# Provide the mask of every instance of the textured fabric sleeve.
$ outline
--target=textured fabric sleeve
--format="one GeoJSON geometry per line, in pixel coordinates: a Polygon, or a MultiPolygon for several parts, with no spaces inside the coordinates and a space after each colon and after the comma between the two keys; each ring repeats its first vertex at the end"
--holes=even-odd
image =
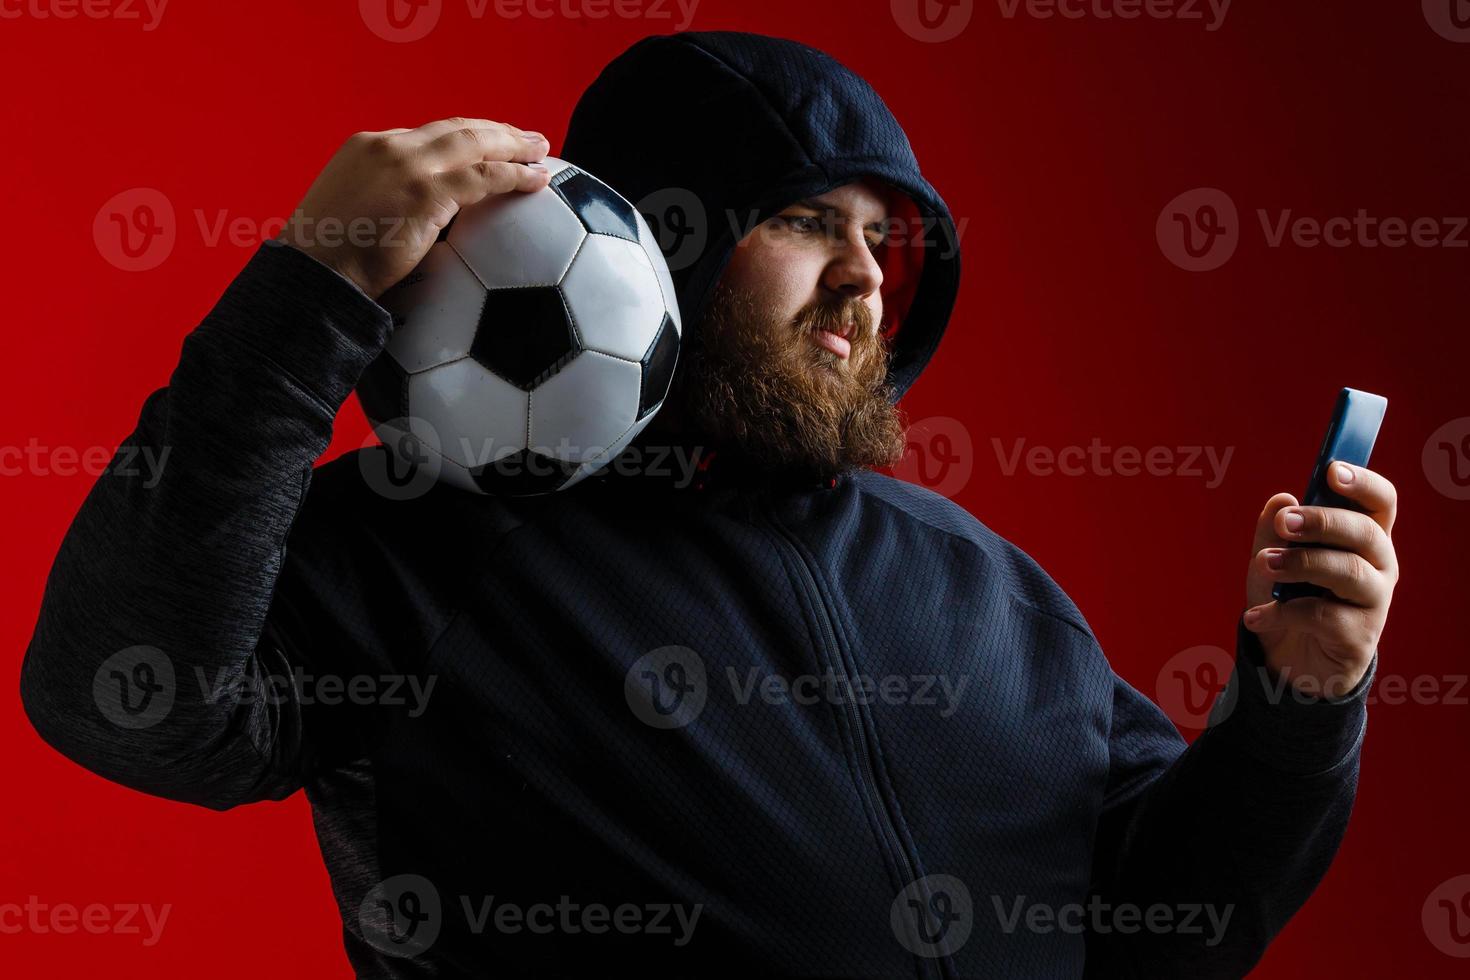
{"type": "Polygon", "coordinates": [[[219,809],[256,799],[283,798],[299,786],[312,749],[303,737],[299,700],[290,686],[270,688],[271,696],[238,696],[265,678],[289,673],[287,640],[265,630],[288,533],[311,484],[313,463],[328,445],[335,416],[363,370],[387,343],[390,315],[351,282],[292,246],[270,240],[259,248],[198,327],[188,334],[168,385],[147,397],[135,428],[90,490],[60,545],[46,584],[38,620],[21,668],[21,697],[37,732],[56,749],[93,772],[141,791],[219,809]],[[140,457],[157,461],[150,469],[137,466],[140,457]]]}
{"type": "Polygon", "coordinates": [[[1268,673],[1259,639],[1238,621],[1236,663],[1230,682],[1214,703],[1208,729],[1187,747],[1161,709],[1121,679],[1116,680],[1110,740],[1110,775],[1094,852],[1092,900],[1104,911],[1089,918],[1109,926],[1088,931],[1088,977],[1237,978],[1245,975],[1322,879],[1344,835],[1356,791],[1360,748],[1366,725],[1366,697],[1376,671],[1377,656],[1360,685],[1340,699],[1328,700],[1295,693],[1268,673]]]}

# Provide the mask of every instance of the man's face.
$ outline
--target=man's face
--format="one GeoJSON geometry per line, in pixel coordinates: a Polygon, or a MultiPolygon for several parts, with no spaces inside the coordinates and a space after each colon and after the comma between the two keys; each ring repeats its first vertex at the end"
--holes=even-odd
{"type": "Polygon", "coordinates": [[[683,425],[739,450],[756,466],[828,477],[848,468],[892,465],[903,455],[904,435],[900,413],[890,402],[886,378],[889,356],[878,330],[882,317],[882,273],[875,255],[885,236],[886,204],[876,186],[858,181],[789,207],[751,231],[739,245],[714,291],[698,338],[676,372],[674,401],[683,425]]]}

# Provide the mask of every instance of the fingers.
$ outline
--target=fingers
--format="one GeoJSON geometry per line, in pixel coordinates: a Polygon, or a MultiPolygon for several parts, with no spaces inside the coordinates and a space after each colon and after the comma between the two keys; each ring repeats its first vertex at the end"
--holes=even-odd
{"type": "Polygon", "coordinates": [[[1257,520],[1254,539],[1253,553],[1272,545],[1279,545],[1285,543],[1285,539],[1278,535],[1275,529],[1274,519],[1277,513],[1284,508],[1296,506],[1298,502],[1294,495],[1283,492],[1275,495],[1267,501],[1257,520]]]}
{"type": "Polygon", "coordinates": [[[1391,584],[1384,573],[1356,554],[1327,548],[1305,547],[1301,548],[1267,548],[1260,551],[1253,560],[1254,570],[1270,582],[1306,582],[1329,589],[1339,600],[1359,606],[1370,607],[1386,603],[1391,591],[1391,584]]]}
{"type": "Polygon", "coordinates": [[[544,136],[501,123],[485,120],[453,117],[424,125],[406,136],[414,145],[416,151],[434,171],[455,170],[481,160],[489,160],[526,163],[541,160],[550,146],[544,136]]]}
{"type": "Polygon", "coordinates": [[[1383,476],[1369,469],[1340,461],[1334,461],[1328,468],[1329,485],[1334,491],[1356,502],[1387,532],[1391,532],[1396,516],[1397,495],[1395,486],[1383,476]]]}
{"type": "Polygon", "coordinates": [[[1358,553],[1378,570],[1389,570],[1395,565],[1394,549],[1387,532],[1372,516],[1340,507],[1292,506],[1279,510],[1274,517],[1273,530],[1280,539],[1287,542],[1321,544],[1358,553]]]}
{"type": "Polygon", "coordinates": [[[1303,597],[1285,603],[1274,601],[1247,609],[1244,614],[1244,622],[1247,628],[1256,633],[1269,633],[1285,630],[1312,635],[1357,658],[1370,658],[1376,646],[1377,631],[1369,620],[1372,614],[1366,610],[1327,598],[1303,597]],[[1343,638],[1362,637],[1356,646],[1343,638]]]}
{"type": "MultiPolygon", "coordinates": [[[[1280,510],[1297,504],[1296,498],[1290,494],[1282,492],[1269,499],[1257,519],[1251,556],[1257,556],[1265,548],[1283,546],[1286,542],[1276,534],[1274,526],[1275,516],[1280,510]]],[[[1263,603],[1269,600],[1273,581],[1258,571],[1259,562],[1253,560],[1248,563],[1246,586],[1247,601],[1251,604],[1263,603]]]]}
{"type": "Polygon", "coordinates": [[[532,191],[544,187],[550,178],[549,172],[544,166],[519,163],[481,160],[456,170],[437,173],[435,179],[441,190],[461,208],[471,205],[490,195],[508,193],[515,191],[532,191]]]}

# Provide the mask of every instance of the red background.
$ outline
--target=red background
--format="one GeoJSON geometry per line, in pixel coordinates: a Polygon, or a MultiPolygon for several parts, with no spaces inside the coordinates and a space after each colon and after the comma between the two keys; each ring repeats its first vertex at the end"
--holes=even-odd
{"type": "MultiPolygon", "coordinates": [[[[1154,697],[1160,665],[1198,644],[1231,645],[1255,514],[1273,491],[1300,493],[1338,385],[1386,393],[1391,403],[1373,464],[1399,488],[1401,515],[1395,538],[1404,574],[1382,646],[1381,673],[1452,680],[1469,670],[1461,628],[1469,504],[1437,492],[1420,461],[1428,437],[1442,424],[1466,415],[1466,248],[1268,247],[1254,212],[1444,218],[1467,213],[1463,96],[1470,50],[1430,31],[1418,4],[1236,4],[1217,32],[1200,21],[1009,18],[985,0],[957,39],[924,44],[900,30],[885,0],[704,0],[691,26],[782,34],[825,48],[873,82],[907,129],[925,171],[966,226],[964,287],[941,353],[905,402],[912,420],[945,415],[963,423],[974,473],[954,499],[1040,561],[1079,604],[1120,673],[1154,697]],[[1210,490],[1199,477],[1004,475],[990,440],[1060,448],[1096,438],[1109,446],[1235,447],[1224,483],[1210,490]],[[1241,209],[1241,247],[1221,270],[1196,274],[1170,264],[1154,236],[1165,203],[1194,187],[1223,188],[1241,209]]],[[[463,113],[544,130],[557,154],[574,99],[605,63],[641,35],[672,31],[672,20],[470,17],[462,0],[449,0],[438,30],[419,43],[390,44],[367,30],[354,3],[171,4],[154,32],[127,20],[0,19],[4,186],[9,231],[3,446],[112,447],[130,430],[145,394],[166,382],[184,336],[209,309],[254,247],[205,243],[193,213],[261,221],[287,214],[346,135],[463,113]],[[103,258],[92,223],[112,195],[138,186],[162,191],[178,213],[178,243],[153,271],[123,272],[103,258]]],[[[32,473],[0,479],[10,559],[0,630],[0,724],[11,792],[0,816],[0,902],[172,904],[159,944],[119,935],[0,935],[6,975],[213,976],[347,976],[338,923],[303,797],[219,813],[141,796],[92,776],[45,747],[22,716],[14,685],[51,558],[92,477],[32,473]]],[[[1374,705],[1357,806],[1342,852],[1315,895],[1273,946],[1255,976],[1458,976],[1465,963],[1436,951],[1420,922],[1423,902],[1441,881],[1470,871],[1463,762],[1470,736],[1464,704],[1374,705]]],[[[354,402],[345,410],[331,454],[360,445],[367,431],[354,402]]],[[[678,132],[634,131],[655,152],[678,132]]]]}

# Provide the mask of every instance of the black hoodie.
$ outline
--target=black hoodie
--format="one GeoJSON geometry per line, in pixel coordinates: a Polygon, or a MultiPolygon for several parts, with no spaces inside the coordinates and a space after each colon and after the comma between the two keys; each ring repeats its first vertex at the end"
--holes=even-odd
{"type": "MultiPolygon", "coordinates": [[[[865,470],[817,487],[712,479],[700,491],[677,480],[593,479],[541,498],[484,498],[441,485],[403,501],[373,491],[384,450],[367,448],[315,469],[338,409],[388,339],[392,318],[351,284],[296,248],[264,244],[185,343],[169,386],[150,395],[127,446],[171,453],[156,486],[116,461],[93,487],[58,552],[20,679],[28,716],[47,742],[95,772],[141,791],[217,809],[307,792],[354,966],[362,977],[463,976],[1162,977],[1240,977],[1320,881],[1345,830],[1355,789],[1370,677],[1340,702],[1274,697],[1254,637],[1236,623],[1237,670],[1212,726],[1189,747],[1155,705],[1114,673],[1078,608],[1030,558],[941,495],[865,470]]],[[[934,353],[954,303],[959,267],[952,222],[892,116],[866,84],[826,56],[790,41],[721,32],[647,38],[611,64],[579,103],[563,153],[636,201],[675,187],[699,200],[710,233],[686,260],[671,254],[685,323],[694,323],[732,248],[727,213],[758,220],[793,199],[871,175],[902,191],[931,232],[895,266],[893,378],[905,390],[934,353]]],[[[244,908],[239,938],[291,927],[244,908]]]]}

